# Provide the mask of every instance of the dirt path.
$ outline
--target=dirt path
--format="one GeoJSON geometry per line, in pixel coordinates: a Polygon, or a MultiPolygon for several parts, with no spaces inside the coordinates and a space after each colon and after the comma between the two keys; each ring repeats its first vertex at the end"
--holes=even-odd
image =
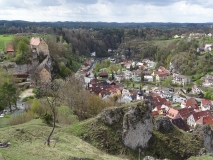
{"type": "Polygon", "coordinates": [[[25,97],[33,96],[36,94],[33,93],[33,89],[28,89],[24,91],[20,94],[20,96],[19,97],[21,102],[25,97]]]}

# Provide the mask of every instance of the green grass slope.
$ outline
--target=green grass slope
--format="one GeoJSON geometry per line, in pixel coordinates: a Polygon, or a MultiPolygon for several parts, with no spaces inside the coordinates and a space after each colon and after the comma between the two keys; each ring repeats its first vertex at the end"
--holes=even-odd
{"type": "Polygon", "coordinates": [[[57,143],[55,148],[53,148],[53,143],[51,147],[44,146],[44,140],[52,129],[46,125],[41,122],[43,121],[39,120],[33,120],[27,123],[15,126],[11,126],[2,128],[0,128],[0,140],[1,142],[5,141],[9,141],[12,145],[8,148],[0,148],[0,159],[15,160],[45,160],[49,159],[54,160],[70,160],[75,157],[78,158],[86,158],[94,160],[118,160],[125,159],[123,156],[122,158],[109,155],[101,151],[87,143],[88,142],[83,141],[79,138],[72,135],[67,132],[67,126],[57,126],[52,138],[59,138],[59,142],[57,143]]]}
{"type": "Polygon", "coordinates": [[[6,50],[5,49],[7,44],[11,42],[13,37],[13,35],[0,35],[0,51],[6,50]]]}
{"type": "Polygon", "coordinates": [[[195,157],[195,156],[189,158],[188,160],[213,160],[213,155],[207,154],[208,155],[199,156],[195,157]]]}

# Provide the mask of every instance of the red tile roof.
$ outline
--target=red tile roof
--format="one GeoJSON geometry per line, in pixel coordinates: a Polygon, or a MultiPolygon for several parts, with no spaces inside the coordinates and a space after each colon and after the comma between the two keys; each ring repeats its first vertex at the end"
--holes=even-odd
{"type": "Polygon", "coordinates": [[[191,98],[187,100],[186,103],[186,107],[191,108],[198,109],[198,104],[195,98],[191,98]]]}
{"type": "Polygon", "coordinates": [[[213,125],[213,120],[209,117],[203,117],[196,121],[196,124],[200,124],[204,125],[205,124],[209,124],[213,125]]]}
{"type": "Polygon", "coordinates": [[[159,76],[160,77],[165,77],[170,75],[169,72],[164,72],[158,71],[154,71],[154,74],[159,76]]]}
{"type": "Polygon", "coordinates": [[[9,44],[8,43],[6,50],[8,52],[14,52],[14,50],[13,45],[9,44]]]}
{"type": "Polygon", "coordinates": [[[203,117],[203,123],[206,124],[213,124],[213,120],[209,117],[203,117]]]}
{"type": "Polygon", "coordinates": [[[195,120],[196,121],[203,117],[211,117],[209,118],[213,119],[213,117],[210,111],[206,110],[208,111],[204,111],[198,112],[193,113],[193,116],[195,120]]]}
{"type": "Polygon", "coordinates": [[[160,77],[165,77],[170,75],[170,74],[166,72],[163,72],[157,75],[160,77]]]}
{"type": "Polygon", "coordinates": [[[212,105],[212,104],[211,100],[202,99],[204,100],[201,101],[202,105],[212,105]]]}
{"type": "Polygon", "coordinates": [[[159,115],[158,111],[153,111],[152,114],[152,116],[156,116],[159,115]]]}
{"type": "Polygon", "coordinates": [[[183,120],[187,120],[187,119],[190,115],[194,113],[194,109],[192,108],[183,108],[178,110],[180,115],[183,119],[183,120]]]}

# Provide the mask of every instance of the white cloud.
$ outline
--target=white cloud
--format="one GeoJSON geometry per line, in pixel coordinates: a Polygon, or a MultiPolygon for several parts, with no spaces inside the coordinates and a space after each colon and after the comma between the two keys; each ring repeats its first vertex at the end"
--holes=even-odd
{"type": "Polygon", "coordinates": [[[194,0],[196,1],[188,0],[183,1],[175,0],[163,0],[165,1],[153,0],[148,1],[146,0],[92,0],[88,1],[88,0],[42,0],[33,2],[32,0],[6,0],[0,0],[1,9],[0,12],[0,19],[11,20],[43,21],[95,21],[118,22],[212,22],[213,6],[213,1],[209,0],[194,0]]]}

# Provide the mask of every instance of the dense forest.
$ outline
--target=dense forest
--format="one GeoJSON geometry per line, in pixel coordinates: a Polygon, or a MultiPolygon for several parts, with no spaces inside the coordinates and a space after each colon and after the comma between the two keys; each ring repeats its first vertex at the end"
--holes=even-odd
{"type": "MultiPolygon", "coordinates": [[[[199,39],[193,39],[189,41],[185,38],[181,39],[173,39],[174,35],[184,35],[186,38],[191,33],[203,33],[207,34],[213,32],[213,30],[210,23],[115,23],[93,22],[37,22],[15,21],[1,21],[0,23],[0,34],[12,34],[26,36],[30,37],[39,35],[47,41],[54,63],[54,69],[55,73],[62,71],[60,75],[61,77],[65,77],[72,72],[74,72],[79,68],[79,64],[84,62],[84,57],[90,57],[91,53],[95,52],[97,57],[106,57],[118,55],[117,59],[121,58],[121,55],[125,55],[129,59],[140,60],[144,58],[149,58],[157,62],[157,67],[161,65],[166,66],[168,69],[171,61],[177,71],[187,75],[199,74],[203,72],[207,73],[213,70],[211,66],[212,62],[211,52],[204,55],[197,53],[196,49],[199,47],[204,47],[205,43],[211,41],[211,39],[206,39],[202,37],[199,39]],[[108,48],[114,51],[115,52],[108,52],[108,48]]],[[[17,62],[23,62],[19,55],[17,58],[17,62]]]]}

